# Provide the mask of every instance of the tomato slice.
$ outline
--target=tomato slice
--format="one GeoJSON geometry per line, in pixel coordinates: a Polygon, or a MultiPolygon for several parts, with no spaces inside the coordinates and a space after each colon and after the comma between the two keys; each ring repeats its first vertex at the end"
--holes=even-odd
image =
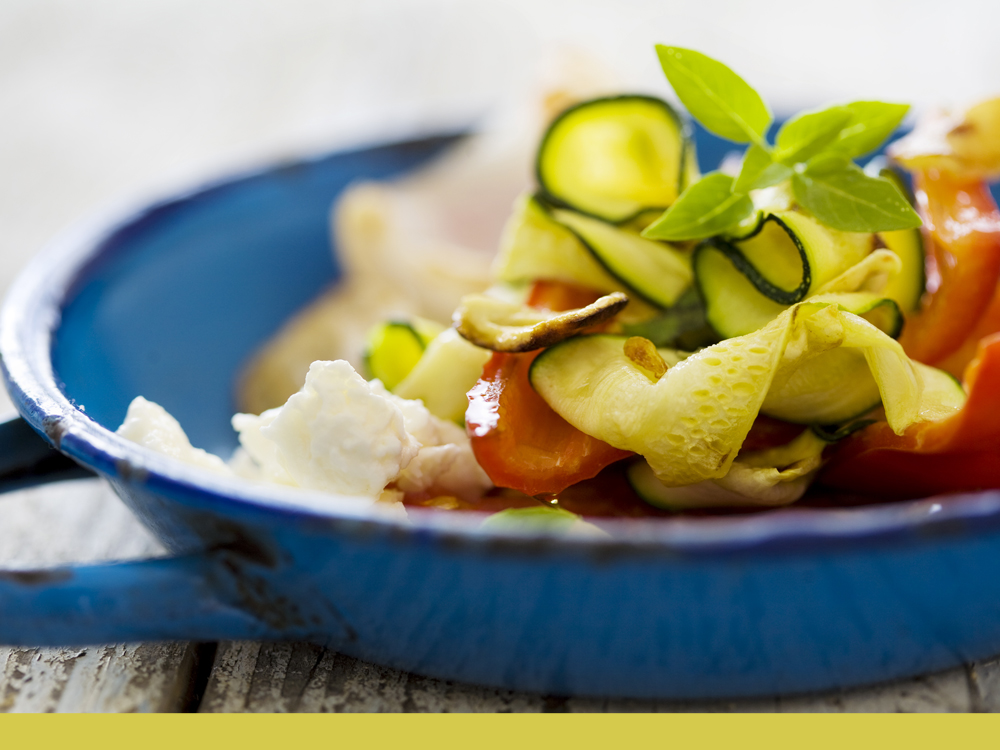
{"type": "MultiPolygon", "coordinates": [[[[495,353],[484,368],[483,375],[468,395],[470,403],[466,416],[467,427],[476,459],[496,485],[517,490],[529,495],[553,495],[576,483],[593,477],[606,466],[631,454],[583,433],[556,414],[531,386],[528,375],[531,364],[542,350],[517,354],[495,353]]],[[[596,300],[601,294],[553,280],[535,283],[528,300],[531,305],[557,311],[582,307],[596,300]]]]}

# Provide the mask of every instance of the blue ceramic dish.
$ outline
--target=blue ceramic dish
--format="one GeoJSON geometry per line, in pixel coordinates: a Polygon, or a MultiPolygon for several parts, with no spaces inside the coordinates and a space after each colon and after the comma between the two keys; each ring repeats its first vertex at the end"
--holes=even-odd
{"type": "MultiPolygon", "coordinates": [[[[229,426],[234,375],[255,346],[338,274],[328,247],[327,214],[332,200],[351,180],[396,175],[436,155],[452,139],[438,138],[350,152],[278,167],[213,185],[72,236],[36,260],[16,284],[2,313],[0,344],[7,387],[27,423],[65,454],[108,479],[122,499],[171,551],[172,558],[0,575],[0,643],[28,645],[61,645],[141,640],[306,639],[360,658],[437,677],[550,693],[675,697],[735,696],[824,689],[918,674],[1000,652],[1000,492],[841,510],[790,509],[736,518],[614,521],[610,539],[518,537],[480,531],[476,515],[414,511],[409,524],[372,516],[364,509],[303,493],[231,481],[143,449],[113,434],[133,396],[143,394],[175,413],[196,444],[225,454],[236,444],[229,426]]],[[[46,459],[26,444],[4,460],[21,483],[74,475],[50,450],[46,459]]],[[[702,161],[717,164],[723,145],[699,133],[702,161]]],[[[16,437],[23,424],[9,423],[5,435],[16,437]]]]}

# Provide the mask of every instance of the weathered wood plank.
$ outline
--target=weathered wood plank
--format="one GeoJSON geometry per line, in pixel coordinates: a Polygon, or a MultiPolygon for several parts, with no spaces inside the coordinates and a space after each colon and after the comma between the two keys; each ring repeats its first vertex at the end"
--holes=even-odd
{"type": "Polygon", "coordinates": [[[231,642],[221,644],[200,708],[204,712],[397,712],[410,711],[433,712],[517,712],[543,711],[551,701],[541,696],[458,684],[416,676],[364,662],[307,644],[267,644],[231,642]]]}
{"type": "Polygon", "coordinates": [[[833,692],[828,694],[779,698],[779,710],[785,712],[863,712],[896,713],[925,712],[967,712],[973,710],[973,700],[968,673],[964,666],[931,675],[874,686],[833,692]]]}
{"type": "Polygon", "coordinates": [[[972,700],[973,710],[989,712],[1000,712],[1000,657],[980,661],[970,665],[968,671],[972,700]]]}
{"type": "MultiPolygon", "coordinates": [[[[0,712],[170,711],[183,709],[189,698],[198,652],[193,644],[143,644],[64,649],[25,649],[0,647],[0,712]]],[[[0,568],[19,568],[140,557],[163,552],[160,546],[103,483],[94,479],[32,489],[0,497],[0,568]]]]}
{"type": "Polygon", "coordinates": [[[515,692],[434,680],[369,664],[307,644],[268,644],[233,642],[220,645],[200,709],[204,712],[676,712],[960,712],[976,710],[996,710],[1000,705],[1000,660],[894,683],[813,695],[719,701],[671,701],[558,697],[515,692]]]}

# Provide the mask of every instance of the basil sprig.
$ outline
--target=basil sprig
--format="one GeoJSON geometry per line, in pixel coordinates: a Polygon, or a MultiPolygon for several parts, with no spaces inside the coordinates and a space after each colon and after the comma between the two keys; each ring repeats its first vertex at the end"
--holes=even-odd
{"type": "MultiPolygon", "coordinates": [[[[733,187],[734,177],[718,172],[712,172],[704,176],[688,188],[669,211],[669,237],[653,234],[648,230],[643,234],[660,239],[679,240],[707,238],[721,234],[741,221],[754,210],[753,202],[748,195],[736,192],[733,187]]],[[[668,218],[665,214],[654,226],[661,225],[668,218]]]]}
{"type": "Polygon", "coordinates": [[[666,77],[689,112],[708,130],[722,137],[739,143],[750,142],[765,145],[764,135],[773,118],[764,101],[754,89],[724,64],[693,50],[657,45],[656,50],[666,77]]]}
{"type": "Polygon", "coordinates": [[[657,45],[657,53],[668,80],[687,110],[710,131],[733,142],[750,144],[736,179],[712,172],[686,189],[675,203],[642,233],[648,238],[675,241],[699,239],[732,231],[756,211],[748,192],[790,181],[795,200],[821,222],[834,229],[857,232],[878,232],[919,227],[922,221],[896,186],[884,178],[865,174],[851,159],[875,150],[894,131],[908,111],[908,105],[871,101],[859,101],[801,113],[784,123],[771,147],[764,138],[772,116],[759,94],[727,66],[700,53],[686,49],[657,45]]]}

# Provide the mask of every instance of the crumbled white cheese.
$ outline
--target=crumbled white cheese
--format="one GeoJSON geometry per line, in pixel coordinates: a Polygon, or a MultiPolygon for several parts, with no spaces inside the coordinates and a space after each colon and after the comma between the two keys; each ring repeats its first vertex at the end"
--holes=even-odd
{"type": "Polygon", "coordinates": [[[167,412],[163,407],[140,396],[135,398],[129,406],[125,420],[117,430],[118,434],[143,446],[183,461],[225,474],[231,473],[230,468],[219,457],[192,446],[187,436],[176,419],[167,412]]]}
{"type": "Polygon", "coordinates": [[[405,399],[388,392],[379,380],[373,380],[371,384],[373,392],[378,393],[396,405],[403,414],[407,431],[422,444],[415,458],[405,466],[395,481],[395,486],[407,493],[433,492],[438,495],[451,495],[471,501],[477,499],[493,485],[488,476],[475,459],[469,439],[464,430],[454,423],[435,417],[418,399],[405,399]]]}
{"type": "Polygon", "coordinates": [[[403,399],[387,391],[379,380],[365,382],[346,361],[313,362],[302,390],[291,397],[284,406],[264,412],[259,416],[240,414],[233,417],[233,425],[240,435],[241,445],[257,466],[257,475],[241,461],[240,475],[334,492],[376,495],[388,485],[402,492],[457,496],[472,501],[493,485],[475,459],[468,439],[461,427],[432,415],[419,400],[403,399]]]}
{"type": "Polygon", "coordinates": [[[478,499],[492,484],[487,475],[476,461],[467,438],[463,434],[461,442],[422,447],[415,458],[405,467],[395,482],[396,487],[408,493],[431,492],[436,495],[448,495],[472,501],[478,499]]]}
{"type": "Polygon", "coordinates": [[[230,465],[237,474],[245,478],[294,486],[296,482],[290,476],[282,464],[279,456],[277,444],[263,435],[261,430],[271,424],[277,416],[279,409],[275,408],[266,411],[259,415],[238,413],[232,417],[232,426],[238,433],[241,447],[230,460],[230,465]]]}
{"type": "Polygon", "coordinates": [[[262,436],[276,445],[279,462],[295,483],[306,488],[346,494],[377,496],[417,453],[421,444],[406,431],[403,414],[397,406],[372,388],[345,360],[331,362],[319,361],[311,365],[303,388],[278,409],[268,425],[259,427],[262,436]]]}
{"type": "Polygon", "coordinates": [[[406,430],[424,446],[435,446],[447,443],[466,442],[465,431],[453,423],[434,416],[419,399],[406,399],[389,392],[380,380],[370,381],[372,392],[388,400],[398,407],[403,416],[406,430]]]}
{"type": "Polygon", "coordinates": [[[387,391],[378,379],[367,383],[346,361],[314,361],[301,390],[289,398],[284,406],[265,411],[261,415],[237,414],[231,419],[241,444],[228,467],[215,456],[191,447],[180,425],[160,407],[140,397],[135,400],[119,433],[141,444],[180,459],[255,480],[348,495],[366,495],[388,503],[399,502],[404,493],[425,493],[473,500],[493,485],[476,461],[464,429],[432,415],[419,400],[403,399],[387,391]]]}

